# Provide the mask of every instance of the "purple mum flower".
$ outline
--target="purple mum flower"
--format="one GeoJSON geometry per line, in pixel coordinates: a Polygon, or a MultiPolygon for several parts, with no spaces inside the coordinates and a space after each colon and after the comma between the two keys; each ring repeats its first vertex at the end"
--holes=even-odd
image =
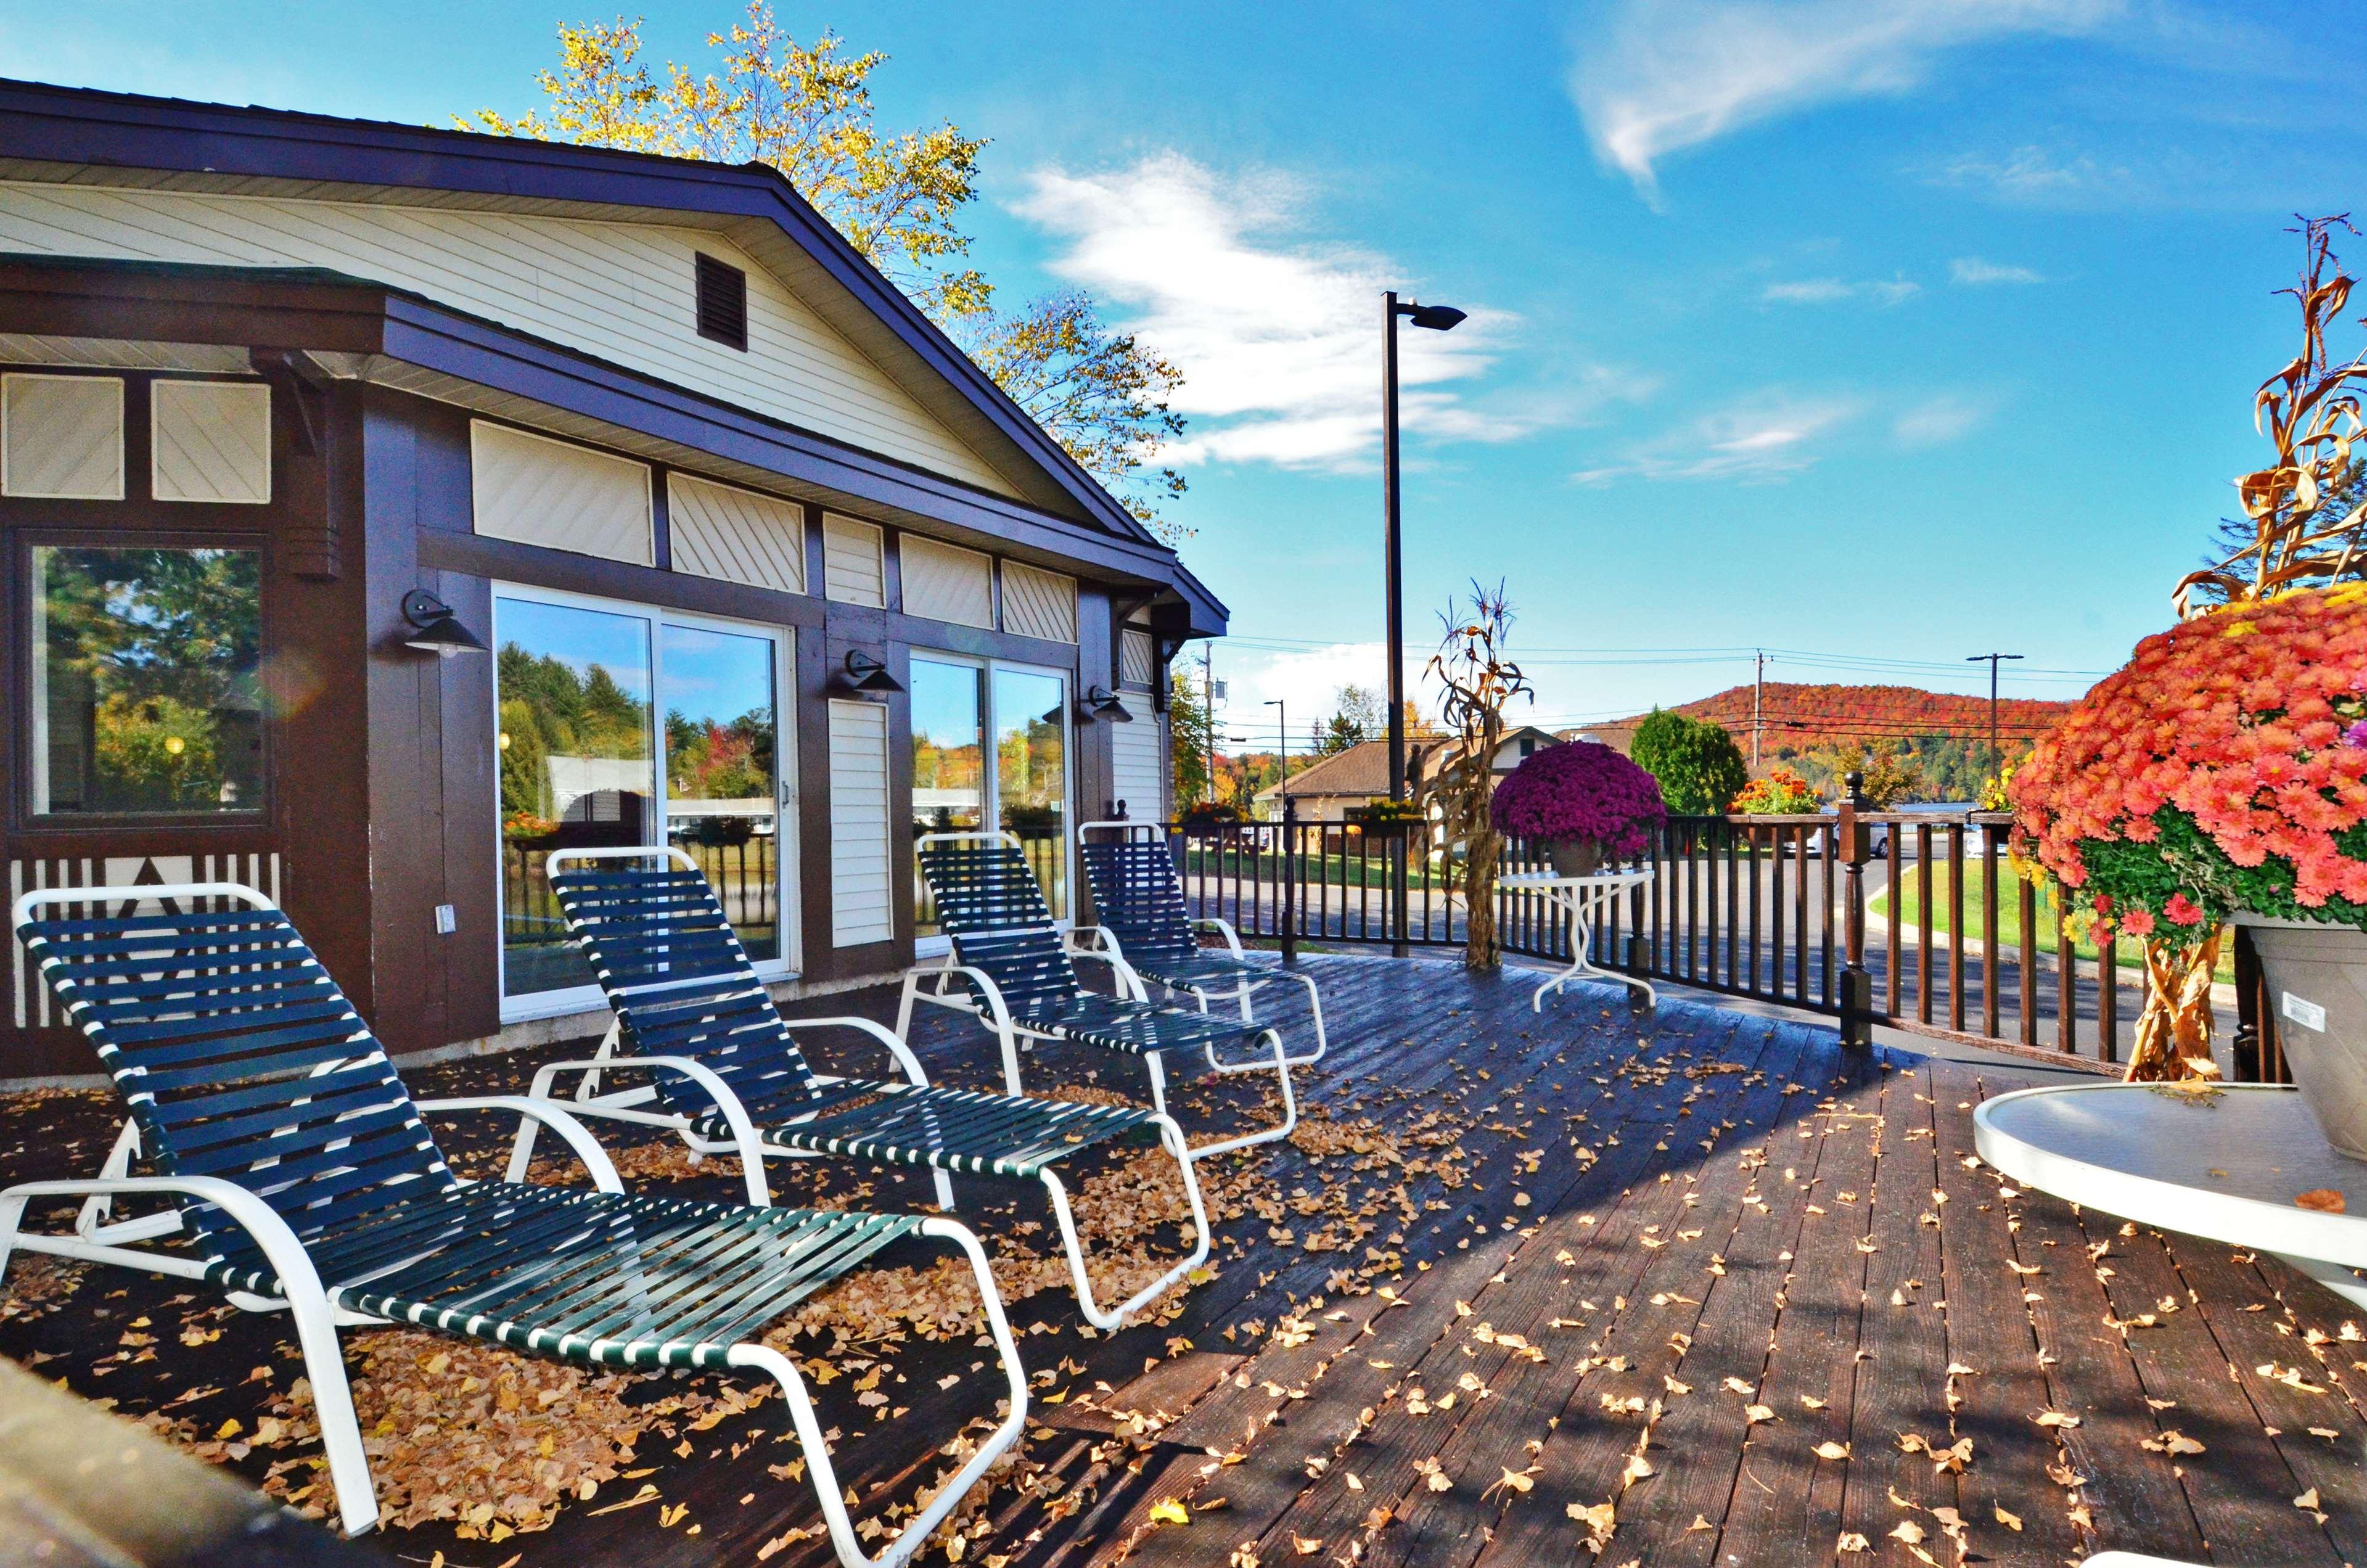
{"type": "Polygon", "coordinates": [[[1657,780],[1649,773],[1607,745],[1579,740],[1541,749],[1524,760],[1496,788],[1490,813],[1498,831],[1535,840],[1591,839],[1612,857],[1622,858],[1642,852],[1648,841],[1648,829],[1666,822],[1666,811],[1657,780]]]}

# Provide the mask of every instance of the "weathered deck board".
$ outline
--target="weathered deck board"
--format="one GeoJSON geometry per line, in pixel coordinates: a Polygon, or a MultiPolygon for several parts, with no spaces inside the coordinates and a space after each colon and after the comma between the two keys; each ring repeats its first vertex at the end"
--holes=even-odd
{"type": "MultiPolygon", "coordinates": [[[[2357,1468],[2367,1342],[2339,1338],[2352,1313],[2279,1264],[2186,1239],[2134,1235],[1968,1166],[1971,1105],[2029,1080],[2022,1070],[1846,1053],[1828,1029],[1670,1001],[1645,1014],[1606,991],[1579,991],[1530,1012],[1531,976],[1470,977],[1447,963],[1316,956],[1334,1049],[1298,1081],[1310,1117],[1370,1121],[1422,1170],[1360,1163],[1314,1134],[1240,1157],[1253,1191],[1282,1198],[1278,1219],[1247,1210],[1219,1224],[1214,1272],[1169,1323],[1088,1336],[1057,1290],[1014,1307],[1024,1353],[1065,1401],[1034,1407],[1028,1484],[992,1490],[961,1561],[1004,1568],[1221,1564],[1245,1545],[1259,1562],[1489,1568],[1589,1559],[1571,1505],[1617,1504],[1605,1564],[1831,1563],[1844,1530],[1868,1536],[1867,1567],[1912,1561],[1888,1531],[1911,1518],[1950,1561],[1933,1506],[1961,1510],[1975,1561],[2056,1563],[2106,1546],[2223,1562],[2367,1562],[2367,1481],[2357,1468]],[[1901,1431],[1975,1447],[1961,1476],[1897,1447],[1901,1431]],[[1656,1400],[1645,1480],[1620,1487],[1646,1415],[1603,1401],[1656,1400]],[[2174,1463],[2140,1445],[2179,1424],[2208,1447],[2174,1463]],[[2156,1330],[2107,1326],[2171,1293],[2183,1304],[2156,1330]],[[1452,1147],[1420,1150],[1402,1137],[1428,1116],[1459,1131],[1452,1147]],[[1307,1250],[1318,1227],[1370,1226],[1343,1250],[1307,1250]],[[2300,1369],[2317,1394],[2257,1375],[2268,1362],[2300,1369]],[[2112,1278],[2099,1282],[2086,1247],[2108,1239],[2112,1278]],[[2322,1528],[2291,1499],[2314,1485],[2328,1518],[2322,1528]],[[2088,1480],[2072,1494],[2047,1472],[2064,1462],[2088,1480]],[[2081,1416],[2076,1429],[2037,1426],[2047,1407],[2081,1416]],[[1153,1523],[1153,1506],[1176,1501],[1191,1523],[1153,1523]]],[[[495,1547],[431,1525],[357,1543],[367,1554],[549,1568],[750,1562],[813,1568],[828,1561],[805,1486],[766,1473],[797,1456],[774,1400],[711,1428],[646,1440],[636,1460],[663,1504],[595,1514],[638,1480],[495,1547]]],[[[184,1347],[177,1288],[119,1271],[90,1276],[66,1299],[0,1318],[0,1351],[134,1415],[210,1386],[186,1411],[205,1429],[257,1408],[240,1380],[277,1355],[285,1324],[232,1314],[184,1347]],[[122,1349],[128,1324],[148,1315],[161,1327],[149,1359],[122,1349]]],[[[940,1463],[926,1447],[991,1407],[995,1388],[967,1340],[889,1348],[899,1420],[875,1421],[841,1379],[819,1392],[861,1517],[904,1497],[940,1463]]],[[[113,1121],[103,1096],[0,1096],[0,1180],[96,1167],[113,1121]]],[[[777,1176],[784,1200],[924,1205],[925,1180],[813,1162],[777,1176]]],[[[992,1085],[989,1040],[965,1019],[933,1012],[914,1044],[943,1082],[992,1085]]],[[[1251,1079],[1197,1082],[1176,1096],[1192,1129],[1244,1124],[1276,1109],[1251,1079]]],[[[1138,1066],[1106,1054],[1053,1048],[1030,1058],[1028,1082],[1139,1090],[1138,1066]]],[[[551,1051],[413,1073],[422,1094],[516,1087],[551,1051]]],[[[985,1233],[1045,1218],[1038,1193],[964,1182],[961,1212],[985,1233]]],[[[730,1199],[729,1166],[669,1173],[644,1177],[730,1199]]],[[[815,1011],[888,1014],[890,994],[831,998],[815,1011]]],[[[481,1157],[500,1130],[455,1126],[455,1153],[481,1157]]]]}

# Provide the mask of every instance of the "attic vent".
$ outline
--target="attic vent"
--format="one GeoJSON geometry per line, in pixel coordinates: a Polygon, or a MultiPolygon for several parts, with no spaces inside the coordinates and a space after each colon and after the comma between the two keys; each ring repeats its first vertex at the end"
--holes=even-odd
{"type": "Polygon", "coordinates": [[[746,278],[742,270],[699,252],[696,256],[697,328],[698,335],[745,352],[747,346],[747,299],[746,278]]]}

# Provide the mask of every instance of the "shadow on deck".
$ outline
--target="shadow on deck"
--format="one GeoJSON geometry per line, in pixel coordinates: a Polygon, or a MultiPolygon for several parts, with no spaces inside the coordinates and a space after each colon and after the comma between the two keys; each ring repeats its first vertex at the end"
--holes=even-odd
{"type": "MultiPolygon", "coordinates": [[[[1324,985],[1333,1053],[1298,1076],[1309,1120],[1293,1142],[1233,1157],[1213,1272],[1159,1323],[1093,1336],[1058,1287],[1013,1306],[1040,1389],[1025,1460],[984,1494],[957,1560],[1011,1568],[1328,1562],[1513,1568],[1576,1561],[1592,1540],[1604,1564],[2073,1561],[2107,1547],[2241,1564],[2367,1562],[2362,1346],[2338,1302],[2271,1260],[2146,1232],[2007,1187],[1972,1159],[1972,1107],[2034,1078],[2016,1068],[1842,1051],[1830,1029],[1675,1000],[1642,1014],[1605,990],[1578,990],[1533,1015],[1527,971],[1478,978],[1447,962],[1321,956],[1304,960],[1324,985]]],[[[717,1406],[718,1381],[613,1379],[616,1411],[703,1389],[706,1401],[647,1420],[584,1496],[554,1496],[541,1529],[428,1521],[360,1544],[394,1558],[460,1565],[828,1562],[778,1405],[717,1406]]],[[[279,1320],[229,1314],[161,1279],[12,1269],[0,1301],[0,1354],[178,1433],[253,1478],[318,1452],[310,1443],[245,1447],[295,1374],[279,1320]]],[[[821,1392],[865,1513],[892,1506],[940,1463],[923,1449],[992,1409],[993,1376],[968,1338],[902,1335],[807,1356],[860,1367],[821,1392]]],[[[380,1479],[433,1477],[462,1519],[535,1469],[484,1445],[538,1441],[516,1422],[472,1425],[456,1389],[441,1431],[412,1411],[380,1431],[380,1479]]],[[[51,1093],[0,1098],[0,1181],[96,1168],[113,1125],[107,1096],[51,1093]]],[[[923,1207],[926,1181],[809,1164],[782,1177],[783,1200],[923,1207]]],[[[934,1013],[914,1045],[944,1082],[991,1084],[988,1037],[934,1013]]],[[[520,1054],[413,1073],[422,1094],[522,1086],[538,1057],[520,1054]]],[[[963,1210],[989,1236],[1044,1219],[1036,1194],[966,1186],[963,1210]]],[[[1132,1091],[1129,1062],[1049,1050],[1032,1063],[1032,1087],[1084,1079],[1132,1091]]],[[[1179,1096],[1188,1127],[1267,1115],[1243,1079],[1179,1096]]],[[[729,1199],[737,1182],[651,1144],[627,1173],[729,1199]]],[[[581,1439],[565,1417],[599,1403],[568,1372],[544,1435],[581,1439]]],[[[470,1127],[454,1157],[487,1158],[493,1130],[470,1127]]],[[[378,1358],[400,1389],[430,1391],[386,1348],[378,1358]]],[[[885,992],[818,1006],[886,1014],[885,992]]]]}

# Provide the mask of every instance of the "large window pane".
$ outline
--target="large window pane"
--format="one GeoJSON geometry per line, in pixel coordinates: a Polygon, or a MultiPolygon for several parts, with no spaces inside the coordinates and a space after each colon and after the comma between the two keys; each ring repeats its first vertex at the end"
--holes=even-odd
{"type": "Polygon", "coordinates": [[[998,667],[992,677],[998,826],[1018,837],[1045,890],[1056,918],[1067,915],[1066,799],[1066,683],[1060,676],[998,667]]]}
{"type": "Polygon", "coordinates": [[[44,814],[144,814],[246,812],[262,809],[262,723],[257,676],[261,637],[260,554],[254,550],[38,547],[32,551],[32,810],[44,814]]]}
{"type": "Polygon", "coordinates": [[[593,984],[595,979],[568,939],[544,871],[545,858],[555,848],[651,844],[657,825],[650,819],[655,790],[649,621],[638,617],[504,597],[495,605],[500,641],[496,672],[504,836],[504,994],[515,995],[593,984]]]}
{"type": "Polygon", "coordinates": [[[668,838],[695,859],[716,888],[751,960],[762,961],[782,957],[778,886],[778,803],[774,643],[769,638],[666,624],[661,631],[660,671],[666,740],[666,808],[668,838]]]}
{"type": "MultiPolygon", "coordinates": [[[[975,667],[915,658],[911,666],[913,835],[915,843],[925,834],[980,829],[984,824],[985,762],[982,671],[975,667]]],[[[916,869],[916,931],[923,936],[936,932],[934,906],[916,869]]]]}

